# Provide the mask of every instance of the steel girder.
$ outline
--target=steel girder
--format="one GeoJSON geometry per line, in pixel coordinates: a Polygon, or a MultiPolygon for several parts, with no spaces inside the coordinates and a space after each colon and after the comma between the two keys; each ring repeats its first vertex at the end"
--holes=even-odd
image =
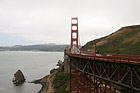
{"type": "Polygon", "coordinates": [[[70,63],[70,93],[116,93],[115,88],[114,90],[111,86],[111,82],[108,82],[100,78],[94,76],[90,74],[79,71],[81,70],[76,69],[74,65],[70,63]]]}
{"type": "MultiPolygon", "coordinates": [[[[104,83],[103,86],[106,85],[110,87],[110,86],[114,88],[110,88],[112,89],[116,89],[121,91],[125,91],[126,89],[130,89],[136,91],[140,91],[140,71],[139,66],[130,64],[126,64],[112,63],[104,61],[90,60],[78,58],[72,57],[70,57],[70,66],[78,71],[82,73],[84,73],[84,75],[90,75],[94,77],[95,78],[96,78],[95,81],[100,81],[104,83]],[[105,83],[106,82],[108,83],[105,83]]],[[[94,91],[93,93],[99,93],[99,91],[97,92],[94,91]]],[[[92,82],[92,86],[94,83],[94,82],[92,82]]],[[[107,93],[105,92],[100,92],[103,93],[107,93]]],[[[94,79],[92,80],[93,81],[94,81],[94,79]]],[[[87,92],[82,92],[85,93],[87,92]]],[[[80,93],[79,91],[78,93],[80,93]]],[[[90,93],[89,91],[88,93],[90,93]]]]}

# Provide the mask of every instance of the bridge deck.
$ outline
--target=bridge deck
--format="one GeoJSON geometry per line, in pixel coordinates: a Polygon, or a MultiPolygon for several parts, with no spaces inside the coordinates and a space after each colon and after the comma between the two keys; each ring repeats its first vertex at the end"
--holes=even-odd
{"type": "Polygon", "coordinates": [[[73,54],[69,52],[67,52],[66,55],[73,57],[82,58],[82,59],[97,60],[109,62],[119,63],[130,64],[140,65],[140,56],[130,55],[115,55],[101,54],[95,56],[91,54],[83,53],[77,54],[73,54]]]}

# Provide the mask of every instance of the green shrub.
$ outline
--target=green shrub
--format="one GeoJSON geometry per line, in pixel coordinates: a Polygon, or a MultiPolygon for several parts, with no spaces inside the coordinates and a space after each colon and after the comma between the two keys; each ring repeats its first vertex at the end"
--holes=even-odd
{"type": "Polygon", "coordinates": [[[66,91],[67,85],[68,87],[69,78],[69,74],[67,73],[62,72],[64,71],[64,69],[63,71],[64,67],[61,67],[58,72],[57,72],[55,77],[53,81],[53,85],[55,93],[68,93],[68,91],[66,91]]]}

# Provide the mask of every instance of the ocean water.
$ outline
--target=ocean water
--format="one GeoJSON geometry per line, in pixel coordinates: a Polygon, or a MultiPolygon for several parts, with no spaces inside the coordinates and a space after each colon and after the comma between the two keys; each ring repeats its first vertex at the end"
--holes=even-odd
{"type": "Polygon", "coordinates": [[[1,51],[0,54],[0,93],[36,93],[41,89],[41,85],[37,84],[28,83],[28,81],[32,81],[36,79],[39,79],[47,75],[52,68],[56,68],[57,67],[56,64],[58,61],[59,60],[63,60],[63,52],[41,52],[23,51],[1,51]],[[19,86],[15,86],[12,82],[12,78],[14,77],[14,74],[19,68],[23,73],[26,79],[26,82],[23,84],[19,86]]]}

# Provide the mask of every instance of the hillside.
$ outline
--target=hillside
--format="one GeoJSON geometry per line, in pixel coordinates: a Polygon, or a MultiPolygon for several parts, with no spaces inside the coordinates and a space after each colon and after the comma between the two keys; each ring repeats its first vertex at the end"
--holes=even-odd
{"type": "Polygon", "coordinates": [[[93,52],[94,52],[94,45],[96,41],[97,43],[97,53],[108,53],[112,54],[113,52],[113,45],[115,48],[115,53],[118,54],[123,54],[136,55],[140,55],[140,25],[133,25],[135,26],[131,26],[123,27],[117,31],[107,36],[91,41],[86,44],[82,47],[82,50],[93,52]]]}
{"type": "Polygon", "coordinates": [[[0,51],[64,51],[64,49],[68,46],[66,45],[62,45],[48,44],[39,44],[37,45],[26,45],[28,46],[17,45],[10,47],[0,47],[0,51]]]}

